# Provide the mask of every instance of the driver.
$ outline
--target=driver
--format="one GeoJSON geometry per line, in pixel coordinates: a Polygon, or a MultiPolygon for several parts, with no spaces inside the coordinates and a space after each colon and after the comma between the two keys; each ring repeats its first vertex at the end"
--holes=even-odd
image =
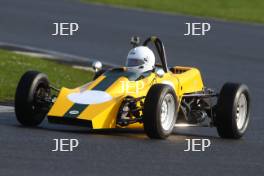
{"type": "Polygon", "coordinates": [[[130,50],[127,57],[126,66],[129,70],[134,71],[141,73],[148,71],[153,70],[155,66],[155,57],[153,52],[152,51],[152,50],[145,46],[139,46],[130,50]]]}

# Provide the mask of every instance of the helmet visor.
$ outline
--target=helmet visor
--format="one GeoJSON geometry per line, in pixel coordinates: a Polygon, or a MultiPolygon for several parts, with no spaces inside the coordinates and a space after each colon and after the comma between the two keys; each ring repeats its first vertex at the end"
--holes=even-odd
{"type": "Polygon", "coordinates": [[[128,67],[132,67],[139,66],[144,64],[144,61],[139,59],[129,58],[127,61],[126,66],[128,67]]]}

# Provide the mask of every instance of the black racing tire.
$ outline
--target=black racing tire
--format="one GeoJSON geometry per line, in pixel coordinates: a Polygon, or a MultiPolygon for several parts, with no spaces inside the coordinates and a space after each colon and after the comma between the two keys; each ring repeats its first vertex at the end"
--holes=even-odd
{"type": "Polygon", "coordinates": [[[45,117],[47,113],[47,111],[43,111],[39,104],[36,104],[36,94],[40,92],[41,91],[45,91],[45,95],[50,93],[48,77],[44,74],[36,71],[27,71],[21,78],[16,89],[15,98],[15,111],[16,117],[19,123],[25,126],[31,126],[33,127],[38,125],[42,122],[45,117]]]}
{"type": "Polygon", "coordinates": [[[215,123],[219,136],[223,138],[239,139],[240,138],[244,135],[248,126],[250,117],[250,97],[249,90],[247,86],[243,84],[233,83],[225,83],[220,92],[219,97],[217,102],[216,111],[215,123]]]}
{"type": "Polygon", "coordinates": [[[145,99],[143,113],[143,118],[144,130],[145,132],[148,136],[149,137],[153,139],[164,139],[168,137],[172,132],[177,119],[177,115],[178,105],[177,97],[174,90],[171,86],[163,84],[154,84],[150,89],[145,99]],[[163,103],[167,104],[167,111],[163,110],[163,103]],[[161,118],[163,112],[167,112],[166,118],[161,118]]]}

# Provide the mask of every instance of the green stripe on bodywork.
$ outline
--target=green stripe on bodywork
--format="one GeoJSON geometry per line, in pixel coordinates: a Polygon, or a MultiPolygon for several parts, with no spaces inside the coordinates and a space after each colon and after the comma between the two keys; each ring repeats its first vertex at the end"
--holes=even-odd
{"type": "Polygon", "coordinates": [[[109,76],[110,77],[106,77],[91,90],[105,91],[108,87],[109,87],[116,81],[117,77],[113,77],[109,76]]]}
{"type": "Polygon", "coordinates": [[[64,117],[69,118],[76,118],[82,113],[84,109],[85,109],[90,105],[82,104],[75,103],[65,114],[64,117]],[[78,112],[77,111],[79,112],[75,114],[71,113],[74,112],[74,111],[78,112]]]}
{"type": "Polygon", "coordinates": [[[125,77],[130,81],[134,81],[138,80],[141,76],[145,77],[149,75],[152,72],[148,72],[141,74],[137,72],[127,71],[121,70],[123,69],[117,68],[119,69],[114,69],[105,73],[104,74],[105,78],[97,85],[91,90],[97,90],[104,91],[112,85],[117,79],[121,77],[125,77]]]}

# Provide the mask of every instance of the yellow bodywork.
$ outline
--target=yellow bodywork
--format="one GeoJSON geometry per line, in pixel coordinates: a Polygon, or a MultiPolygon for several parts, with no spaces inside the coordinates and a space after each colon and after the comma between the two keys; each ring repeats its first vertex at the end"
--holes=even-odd
{"type": "MultiPolygon", "coordinates": [[[[204,88],[200,73],[196,68],[182,67],[174,67],[171,72],[166,73],[161,77],[157,76],[154,72],[144,78],[137,81],[130,81],[127,77],[123,76],[119,77],[108,87],[106,87],[104,91],[113,97],[111,100],[102,103],[96,104],[84,105],[80,106],[83,108],[80,114],[76,115],[76,119],[88,120],[92,122],[92,129],[117,128],[116,121],[117,115],[120,106],[124,98],[128,96],[131,96],[135,98],[139,97],[146,96],[151,86],[158,83],[167,84],[172,86],[177,96],[179,103],[183,94],[196,92],[200,91],[204,88]]],[[[68,95],[74,93],[80,93],[91,90],[101,85],[98,85],[107,78],[104,73],[94,81],[80,87],[72,89],[65,88],[63,87],[60,91],[58,96],[55,102],[48,113],[49,119],[54,117],[63,119],[68,117],[64,115],[69,111],[69,109],[73,108],[75,103],[68,99],[68,95]]],[[[131,128],[138,127],[142,127],[142,124],[137,123],[127,126],[131,128]]]]}

